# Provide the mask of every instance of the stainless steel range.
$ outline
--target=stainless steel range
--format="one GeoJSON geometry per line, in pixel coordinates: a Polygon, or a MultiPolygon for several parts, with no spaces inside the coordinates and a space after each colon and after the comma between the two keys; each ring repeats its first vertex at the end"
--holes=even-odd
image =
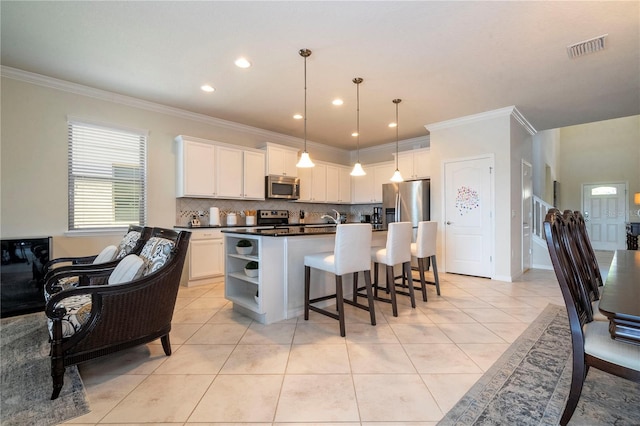
{"type": "Polygon", "coordinates": [[[257,210],[257,225],[287,225],[289,221],[289,210],[257,210]]]}

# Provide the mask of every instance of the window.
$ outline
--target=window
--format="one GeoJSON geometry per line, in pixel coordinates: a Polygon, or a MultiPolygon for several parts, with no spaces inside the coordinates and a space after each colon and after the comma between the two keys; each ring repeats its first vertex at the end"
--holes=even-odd
{"type": "Polygon", "coordinates": [[[616,195],[617,193],[617,188],[615,187],[596,187],[591,190],[591,194],[592,196],[605,195],[616,195]]]}
{"type": "Polygon", "coordinates": [[[146,218],[146,147],[147,133],[143,131],[120,129],[79,121],[68,120],[68,154],[69,230],[90,230],[126,227],[131,224],[144,226],[146,218]]]}

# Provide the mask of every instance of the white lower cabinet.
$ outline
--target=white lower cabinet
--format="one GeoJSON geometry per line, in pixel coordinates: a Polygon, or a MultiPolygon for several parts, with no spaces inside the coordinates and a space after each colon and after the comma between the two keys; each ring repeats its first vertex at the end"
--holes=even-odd
{"type": "Polygon", "coordinates": [[[192,234],[181,280],[182,285],[189,286],[193,286],[207,284],[215,282],[221,282],[224,277],[224,243],[220,229],[204,230],[190,230],[192,234]]]}

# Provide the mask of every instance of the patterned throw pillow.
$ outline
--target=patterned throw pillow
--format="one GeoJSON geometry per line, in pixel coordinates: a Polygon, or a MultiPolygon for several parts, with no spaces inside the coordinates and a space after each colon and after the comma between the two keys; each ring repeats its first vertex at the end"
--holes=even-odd
{"type": "MultiPolygon", "coordinates": [[[[56,286],[61,288],[60,292],[61,291],[66,290],[73,287],[78,287],[79,281],[79,276],[71,276],[69,277],[64,277],[58,280],[56,286]]],[[[51,296],[56,293],[50,294],[45,286],[44,291],[45,302],[48,302],[51,296]]]]}
{"type": "Polygon", "coordinates": [[[117,249],[117,254],[116,259],[121,259],[130,254],[133,249],[136,245],[141,236],[141,233],[137,231],[131,231],[124,236],[117,249]]]}
{"type": "MultiPolygon", "coordinates": [[[[77,332],[88,319],[91,311],[91,295],[76,295],[64,299],[57,303],[55,307],[63,307],[67,311],[62,319],[62,333],[64,338],[70,337],[77,332]]],[[[52,331],[53,321],[48,318],[48,325],[50,336],[53,337],[52,331]]]]}
{"type": "Polygon", "coordinates": [[[143,248],[140,256],[143,261],[142,276],[145,276],[156,271],[166,264],[171,257],[172,252],[175,246],[175,242],[159,237],[152,237],[147,242],[143,248]]]}

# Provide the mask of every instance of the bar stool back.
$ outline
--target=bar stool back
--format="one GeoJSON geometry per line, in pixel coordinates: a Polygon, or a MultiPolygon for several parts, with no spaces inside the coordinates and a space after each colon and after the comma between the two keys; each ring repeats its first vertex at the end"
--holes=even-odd
{"type": "Polygon", "coordinates": [[[310,309],[314,311],[338,320],[340,325],[340,333],[343,338],[346,334],[345,327],[344,302],[370,312],[371,325],[376,325],[370,269],[371,269],[370,252],[372,228],[371,224],[337,224],[334,252],[325,252],[304,256],[305,274],[305,292],[304,319],[308,321],[310,309]],[[311,268],[329,272],[335,275],[336,293],[329,295],[310,299],[310,274],[311,268]],[[368,301],[368,305],[359,304],[356,300],[344,300],[342,278],[345,274],[354,273],[354,282],[357,282],[357,275],[361,270],[364,275],[368,301]],[[327,300],[335,298],[337,314],[311,304],[327,300]]]}
{"type": "Polygon", "coordinates": [[[411,306],[415,309],[415,299],[413,285],[409,285],[409,292],[397,291],[395,287],[395,280],[393,268],[396,264],[402,264],[403,272],[403,276],[410,276],[411,272],[410,268],[411,254],[410,248],[412,236],[412,226],[410,222],[395,222],[389,224],[386,245],[386,247],[375,247],[371,249],[371,259],[374,263],[374,284],[375,294],[374,299],[391,303],[394,316],[398,316],[397,308],[396,293],[404,294],[409,296],[411,300],[411,306]],[[378,278],[378,264],[386,265],[386,280],[387,284],[386,288],[380,286],[378,278]],[[378,289],[382,289],[390,293],[390,299],[378,297],[378,289]]]}
{"type": "Polygon", "coordinates": [[[422,221],[418,223],[416,242],[411,244],[411,255],[417,258],[421,287],[423,297],[423,301],[427,301],[426,283],[436,285],[437,295],[441,295],[437,268],[436,255],[437,221],[422,221]],[[428,260],[430,260],[433,267],[434,282],[425,281],[425,271],[428,270],[428,260]]]}

